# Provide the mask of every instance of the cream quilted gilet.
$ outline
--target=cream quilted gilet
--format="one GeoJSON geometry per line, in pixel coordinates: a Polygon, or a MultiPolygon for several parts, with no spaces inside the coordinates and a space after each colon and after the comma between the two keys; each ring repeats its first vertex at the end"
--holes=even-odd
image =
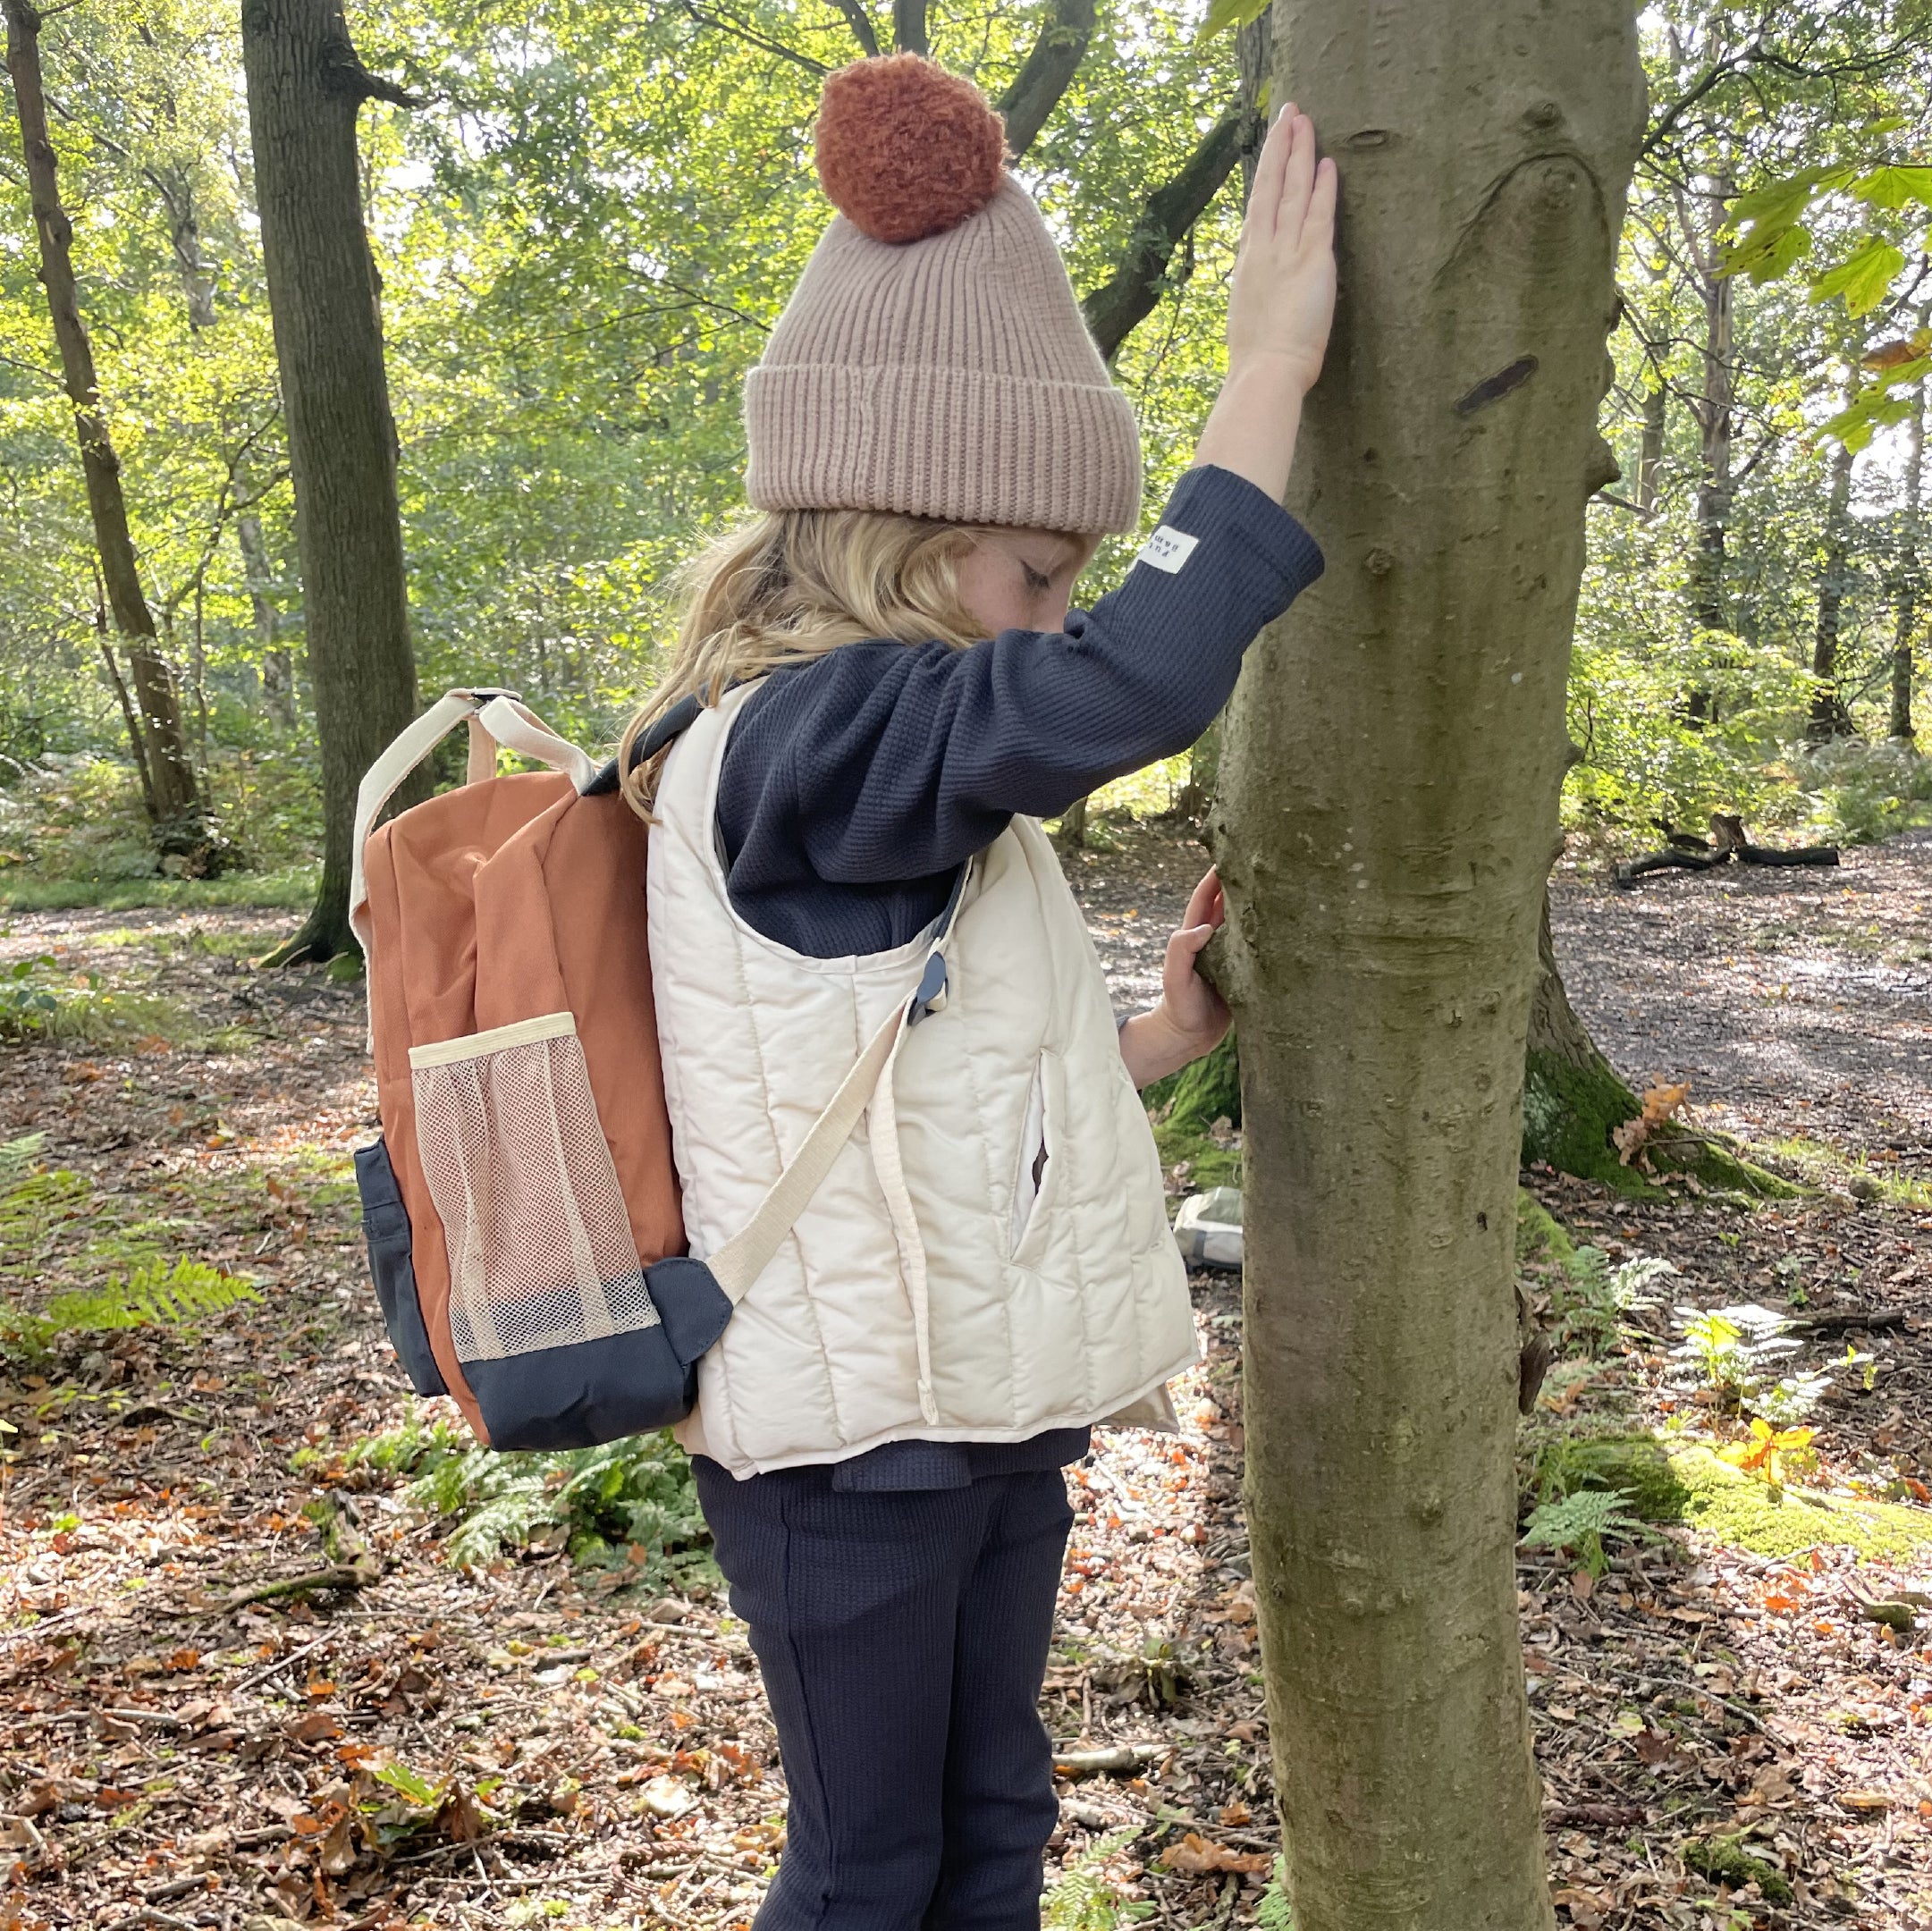
{"type": "MultiPolygon", "coordinates": [[[[844,1459],[896,1439],[1007,1442],[1103,1419],[1157,1423],[1169,1414],[1163,1384],[1197,1358],[1185,1271],[1167,1224],[1160,1168],[1145,1115],[1121,1058],[1101,968],[1050,845],[1035,822],[1017,817],[972,867],[949,934],[945,1002],[902,1033],[866,1117],[699,1368],[699,1401],[679,1438],[738,1475],[844,1459]]],[[[718,777],[732,720],[754,687],[747,685],[700,715],[665,760],[649,842],[648,899],[656,1016],[688,1235],[695,1256],[712,1255],[747,1222],[878,1026],[913,994],[940,934],[865,957],[809,958],[759,934],[730,906],[715,826],[718,777]]]]}

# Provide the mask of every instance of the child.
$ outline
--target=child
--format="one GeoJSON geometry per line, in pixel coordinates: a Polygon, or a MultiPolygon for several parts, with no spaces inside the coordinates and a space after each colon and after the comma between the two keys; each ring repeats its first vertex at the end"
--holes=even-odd
{"type": "Polygon", "coordinates": [[[1222,913],[1211,872],[1168,948],[1160,1003],[1117,1026],[1084,923],[1037,824],[1111,778],[1188,746],[1222,707],[1249,640],[1320,572],[1317,546],[1281,509],[1301,401],[1320,366],[1333,301],[1333,170],[1291,106],[1261,153],[1229,303],[1229,372],[1189,472],[1123,586],[1082,614],[1067,600],[1101,533],[1135,527],[1141,479],[1134,415],[1095,352],[1045,223],[1004,167],[1001,125],[970,84],[909,55],[860,63],[827,81],[817,137],[820,176],[838,207],[747,387],[747,496],[762,516],[698,563],[675,664],[626,744],[632,801],[652,815],[649,890],[659,1033],[691,1250],[706,1255],[742,1225],[881,1025],[910,1003],[866,1117],[700,1368],[700,1403],[683,1429],[720,1561],[762,1665],[790,1792],[788,1844],[760,1931],[1036,1927],[1044,1842],[1057,1820],[1048,1741],[1036,1710],[1069,1515],[1063,1474],[1101,1419],[1172,1424],[1164,1383],[1196,1358],[1190,1305],[1137,1088],[1211,1049],[1228,1016],[1194,962],[1222,913]],[[632,763],[642,729],[693,693],[704,706],[668,751],[632,763]]]}

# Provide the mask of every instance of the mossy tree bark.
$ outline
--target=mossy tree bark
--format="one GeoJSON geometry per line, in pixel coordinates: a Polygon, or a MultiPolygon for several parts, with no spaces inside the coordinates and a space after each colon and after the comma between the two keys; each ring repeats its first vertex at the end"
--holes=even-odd
{"type": "MultiPolygon", "coordinates": [[[[243,0],[242,46],[264,256],[292,474],[311,691],[321,753],[325,815],[324,865],[317,900],[308,922],[271,962],[323,959],[356,947],[347,923],[354,796],[364,771],[417,713],[417,677],[409,633],[403,545],[396,488],[396,438],[384,367],[378,279],[363,223],[355,127],[360,105],[372,97],[408,103],[409,97],[364,70],[350,42],[340,0],[243,0]]],[[[411,785],[401,803],[421,794],[411,785]]]]}
{"type": "Polygon", "coordinates": [[[1247,1502],[1296,1931],[1538,1931],[1551,1925],[1515,1615],[1514,1451],[1518,1355],[1513,1281],[1520,1091],[1544,884],[1565,761],[1565,687],[1590,493],[1616,475],[1595,419],[1607,381],[1615,253],[1645,109],[1633,11],[1624,0],[1275,0],[1276,99],[1303,104],[1341,163],[1340,307],[1326,371],[1308,401],[1292,499],[1327,549],[1328,574],[1253,651],[1228,720],[1214,843],[1231,906],[1218,971],[1239,1020],[1245,1151],[1247,1502]]]}
{"type": "Polygon", "coordinates": [[[1632,1119],[1641,1109],[1634,1093],[1598,1048],[1572,1008],[1555,958],[1546,891],[1540,923],[1536,982],[1531,1001],[1524,1064],[1522,1154],[1524,1164],[1540,1160],[1565,1173],[1628,1187],[1632,1182],[1610,1138],[1612,1129],[1632,1119]]]}

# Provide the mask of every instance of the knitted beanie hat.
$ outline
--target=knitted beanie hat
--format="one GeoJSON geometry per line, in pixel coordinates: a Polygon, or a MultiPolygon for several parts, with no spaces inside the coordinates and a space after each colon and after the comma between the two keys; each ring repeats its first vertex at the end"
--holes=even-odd
{"type": "Polygon", "coordinates": [[[915,55],[865,59],[830,77],[823,90],[816,139],[820,182],[837,208],[746,386],[748,499],[758,510],[848,509],[890,511],[953,521],[1094,534],[1131,529],[1136,522],[1141,481],[1137,431],[1130,401],[1114,386],[1087,330],[1059,254],[1038,208],[1005,167],[1003,123],[971,83],[915,55]]]}

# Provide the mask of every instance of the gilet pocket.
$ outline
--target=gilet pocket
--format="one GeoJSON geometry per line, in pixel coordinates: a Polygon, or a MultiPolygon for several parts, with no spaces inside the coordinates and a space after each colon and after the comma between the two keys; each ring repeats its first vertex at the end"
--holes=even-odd
{"type": "Polygon", "coordinates": [[[434,1360],[421,1311],[412,1258],[412,1227],[394,1176],[385,1140],[356,1151],[355,1165],[370,1268],[387,1332],[396,1353],[413,1387],[422,1395],[445,1395],[447,1387],[434,1360]]]}
{"type": "Polygon", "coordinates": [[[696,1396],[695,1355],[719,1333],[731,1308],[702,1264],[675,1257],[656,1262],[647,1285],[571,1015],[563,1012],[410,1051],[418,1147],[430,1194],[444,1227],[451,1277],[449,1316],[451,1340],[494,1447],[559,1449],[587,1446],[665,1426],[688,1412],[696,1396]],[[679,1312],[676,1326],[666,1326],[654,1287],[679,1312]]]}
{"type": "Polygon", "coordinates": [[[1020,1265],[1035,1265],[1044,1246],[1048,1213],[1059,1186],[1064,1159],[1059,1142],[1061,1110],[1061,1063],[1057,1054],[1043,1050],[1037,1061],[1030,1088],[1016,1167],[1009,1233],[1009,1254],[1020,1265]]]}

